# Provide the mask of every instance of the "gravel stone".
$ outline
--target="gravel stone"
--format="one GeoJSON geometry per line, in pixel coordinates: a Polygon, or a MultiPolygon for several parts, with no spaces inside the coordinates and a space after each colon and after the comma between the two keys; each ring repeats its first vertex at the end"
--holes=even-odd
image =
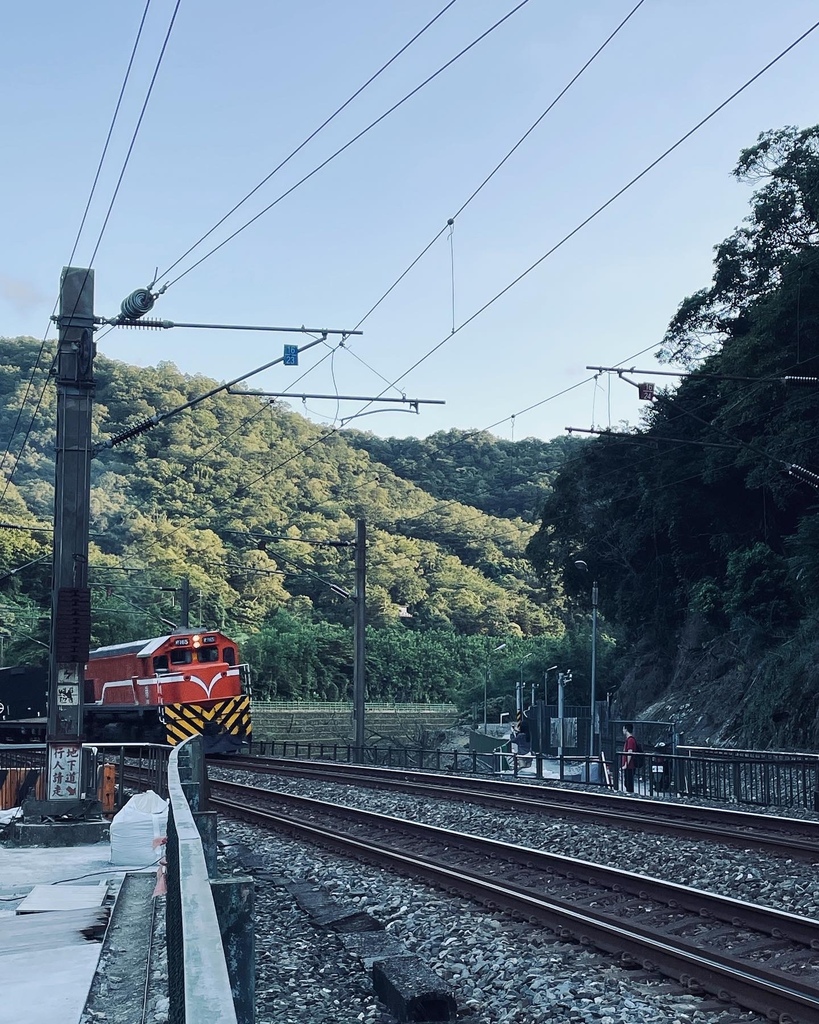
{"type": "MultiPolygon", "coordinates": [[[[613,959],[447,893],[252,826],[223,819],[219,827],[221,839],[248,844],[274,875],[319,885],[346,907],[366,911],[451,987],[458,1004],[458,1024],[636,1024],[761,1024],[766,1019],[709,997],[699,998],[681,986],[638,968],[626,969],[613,959]]],[[[819,912],[819,887],[811,864],[729,847],[653,836],[604,826],[522,814],[517,817],[460,802],[417,798],[346,786],[342,798],[336,784],[230,771],[231,780],[347,804],[467,832],[502,837],[510,843],[567,854],[814,916],[819,912]]],[[[335,934],[316,929],[279,884],[259,878],[256,883],[257,959],[257,1024],[349,1024],[355,1021],[393,1024],[393,1019],[375,997],[368,969],[335,934]]]]}

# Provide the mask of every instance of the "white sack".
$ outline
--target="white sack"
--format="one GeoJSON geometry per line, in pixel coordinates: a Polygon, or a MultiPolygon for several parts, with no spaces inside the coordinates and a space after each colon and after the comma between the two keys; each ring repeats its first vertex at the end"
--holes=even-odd
{"type": "Polygon", "coordinates": [[[136,867],[151,865],[164,855],[164,850],[153,845],[155,839],[165,837],[167,832],[168,803],[151,790],[132,797],[113,819],[110,827],[111,863],[136,867]]]}

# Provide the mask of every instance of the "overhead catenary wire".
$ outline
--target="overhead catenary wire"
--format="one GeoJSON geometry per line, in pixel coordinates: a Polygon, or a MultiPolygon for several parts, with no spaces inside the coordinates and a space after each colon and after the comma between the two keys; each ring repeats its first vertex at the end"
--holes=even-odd
{"type": "MultiPolygon", "coordinates": [[[[554,97],[534,121],[474,189],[456,211],[436,233],[355,325],[356,329],[361,327],[432,248],[448,230],[450,242],[451,276],[452,333],[456,333],[455,314],[455,277],[453,232],[456,219],[464,212],[586,71],[602,53],[639,9],[646,0],[639,0],[635,5],[554,97]]],[[[348,344],[345,351],[361,362],[386,384],[389,389],[395,389],[400,395],[404,392],[366,362],[348,344]]],[[[313,368],[317,367],[324,360],[319,360],[313,368]]],[[[349,417],[343,424],[355,417],[349,417]]]]}
{"type": "MultiPolygon", "coordinates": [[[[106,137],[71,252],[66,265],[72,265],[96,190],[118,117],[150,6],[152,0],[147,0],[144,8],[106,137]]],[[[47,326],[13,426],[3,454],[0,458],[0,466],[4,463],[20,423],[47,341],[49,326],[47,326]]],[[[20,458],[28,440],[50,378],[48,376],[45,381],[29,425],[0,499],[1,503],[5,497],[20,458]]],[[[59,301],[59,295],[52,309],[52,318],[56,311],[59,301]]]]}
{"type": "MultiPolygon", "coordinates": [[[[681,443],[674,448],[661,448],[657,442],[669,440],[665,435],[639,431],[633,433],[610,431],[602,432],[607,443],[619,440],[623,443],[636,445],[646,451],[646,455],[634,461],[635,471],[647,470],[660,459],[677,451],[684,444],[691,444],[698,447],[731,448],[738,450],[743,449],[743,441],[729,431],[720,428],[735,443],[725,445],[689,439],[681,439],[681,443]]],[[[695,473],[660,484],[652,485],[651,493],[655,494],[694,480],[702,480],[702,469],[695,473]]],[[[599,486],[622,472],[620,466],[615,466],[606,471],[595,473],[595,483],[599,486]]],[[[636,485],[633,489],[610,499],[614,503],[621,503],[632,499],[639,491],[636,485]]],[[[743,393],[751,393],[760,386],[759,381],[741,385],[739,391],[743,393]]],[[[768,452],[764,452],[765,458],[775,462],[779,458],[781,468],[788,468],[788,462],[768,452]]],[[[819,433],[802,438],[805,443],[819,439],[819,433]]],[[[726,407],[729,410],[742,399],[742,394],[726,407]]],[[[677,419],[684,414],[681,408],[677,414],[677,419]]],[[[704,421],[698,417],[707,426],[714,425],[709,421],[704,421]]],[[[575,458],[581,458],[584,453],[580,452],[575,458]]]]}
{"type": "MultiPolygon", "coordinates": [[[[168,282],[163,288],[167,290],[203,263],[319,172],[397,110],[498,28],[528,3],[530,0],[519,0],[516,6],[486,30],[374,120],[260,211],[240,226],[186,269],[168,282]]],[[[166,275],[164,271],[157,280],[166,275]]]]}
{"type": "MultiPolygon", "coordinates": [[[[360,327],[414,268],[445,232],[453,227],[456,220],[471,204],[501,169],[600,55],[646,0],[640,0],[552,100],[537,118],[483,179],[456,211],[437,232],[397,278],[367,311],[355,327],[360,327]]],[[[454,290],[454,268],[453,270],[453,292],[454,290]]],[[[453,334],[455,325],[453,316],[453,334]]]]}
{"type": "Polygon", "coordinates": [[[396,385],[421,365],[461,331],[477,319],[615,202],[716,116],[720,112],[817,29],[819,25],[818,20],[767,63],[645,167],[524,270],[417,360],[403,373],[391,382],[391,386],[396,385]]]}
{"type": "Polygon", "coordinates": [[[297,146],[285,157],[252,189],[181,255],[162,272],[156,274],[150,288],[154,286],[160,278],[165,276],[173,270],[203,242],[281,170],[378,78],[454,5],[457,0],[449,0],[440,11],[436,14],[397,51],[297,146]]]}
{"type": "MultiPolygon", "coordinates": [[[[474,321],[567,242],[630,189],[722,110],[783,58],[800,43],[819,27],[819,22],[816,22],[771,60],[649,164],[556,243],[457,327],[454,334],[456,334],[474,321]]],[[[269,472],[282,468],[338,431],[337,426],[319,436],[316,440],[275,467],[270,468],[269,472]]],[[[389,385],[394,386],[444,345],[454,335],[450,333],[389,385]]],[[[531,411],[549,399],[532,404],[525,411],[531,411]]],[[[188,521],[196,521],[208,514],[209,509],[188,521]]],[[[592,376],[573,386],[573,388],[594,379],[592,376]]],[[[445,224],[437,237],[446,230],[445,224]]],[[[641,352],[627,358],[636,358],[641,352]]],[[[644,352],[656,346],[649,346],[644,352]]],[[[497,422],[506,422],[508,418],[497,422]]]]}
{"type": "Polygon", "coordinates": [[[182,0],[176,0],[168,26],[146,93],[136,124],[133,131],[119,175],[97,239],[88,266],[92,267],[108,225],[112,211],[114,206],[136,143],[153,90],[161,67],[180,6],[182,0]]]}

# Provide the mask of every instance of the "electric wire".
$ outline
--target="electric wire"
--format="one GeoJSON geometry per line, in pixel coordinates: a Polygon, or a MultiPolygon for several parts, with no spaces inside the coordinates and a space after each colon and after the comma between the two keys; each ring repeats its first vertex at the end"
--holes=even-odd
{"type": "MultiPolygon", "coordinates": [[[[84,228],[116,123],[150,5],[152,0],[147,0],[144,9],[110,124],[78,229],[67,264],[71,267],[84,228]]],[[[0,457],[0,466],[4,462],[16,433],[34,381],[46,345],[49,327],[47,326],[13,426],[4,452],[0,457]]],[[[53,306],[51,316],[55,314],[59,301],[59,296],[53,306]]],[[[0,502],[5,498],[6,490],[3,491],[0,502]]],[[[47,386],[48,380],[43,386],[47,386]]]]}
{"type": "Polygon", "coordinates": [[[176,0],[175,4],[161,48],[149,84],[144,101],[133,132],[113,194],[104,218],[103,223],[89,262],[89,267],[92,267],[104,235],[138,136],[166,51],[182,0],[176,0]]]}
{"type": "MultiPolygon", "coordinates": [[[[636,4],[547,106],[525,132],[506,153],[503,157],[483,179],[462,204],[456,212],[399,276],[357,323],[354,330],[358,329],[407,275],[449,227],[451,240],[455,220],[473,201],[562,98],[615,37],[642,5],[646,0],[640,0],[636,4]]],[[[399,394],[404,395],[403,391],[359,357],[349,346],[345,346],[347,351],[366,366],[387,385],[388,389],[394,390],[399,394]]],[[[452,262],[452,308],[453,312],[452,333],[456,333],[454,314],[455,303],[454,288],[454,248],[451,252],[452,262]]],[[[291,385],[291,389],[313,369],[317,368],[324,360],[320,359],[291,385]]],[[[344,418],[342,426],[366,412],[363,410],[353,416],[344,418]]],[[[338,410],[332,424],[337,422],[338,410]]],[[[501,19],[493,28],[506,19],[501,19]]],[[[380,397],[387,392],[382,390],[380,397]]],[[[519,8],[515,8],[508,17],[519,8]]],[[[164,276],[166,271],[157,278],[164,276]]]]}
{"type": "MultiPolygon", "coordinates": [[[[529,274],[644,177],[751,85],[819,27],[819,22],[816,22],[757,72],[621,188],[580,223],[456,328],[457,333],[476,319],[529,274]]],[[[338,431],[336,427],[317,438],[312,443],[267,472],[282,468],[338,431]]],[[[444,345],[454,335],[450,334],[431,349],[390,385],[394,386],[444,345]]],[[[545,403],[547,399],[531,405],[526,412],[545,403]]],[[[199,514],[193,521],[203,518],[211,509],[199,514]]],[[[369,402],[362,408],[361,413],[373,403],[369,402]]],[[[255,480],[244,485],[243,489],[251,485],[255,480]]],[[[580,383],[593,380],[593,376],[580,383]]],[[[444,226],[437,237],[446,230],[444,226]]]]}
{"type": "Polygon", "coordinates": [[[173,270],[203,242],[270,180],[279,171],[306,146],[404,53],[453,6],[456,0],[449,0],[441,10],[417,32],[373,74],[296,147],[285,157],[250,191],[179,257],[160,274],[156,275],[150,287],[154,286],[160,278],[165,276],[173,270]]]}
{"type": "MultiPolygon", "coordinates": [[[[92,267],[103,238],[130,159],[165,52],[181,1],[177,0],[136,126],[133,133],[122,167],[90,260],[88,270],[92,267]]],[[[69,262],[73,260],[86,219],[121,104],[122,99],[132,67],[135,54],[151,0],[147,0],[118,100],[85,210],[69,262]]],[[[49,371],[20,447],[0,498],[0,504],[4,500],[32,431],[50,379],[49,371]]],[[[32,375],[32,380],[46,343],[48,327],[32,375]]],[[[17,428],[16,423],[5,454],[7,454],[17,428]]],[[[28,387],[20,411],[21,416],[29,391],[28,387]]],[[[56,353],[50,369],[54,368],[57,358],[56,353]]],[[[59,297],[52,311],[52,317],[59,301],[59,297]]]]}
{"type": "MultiPolygon", "coordinates": [[[[437,454],[443,454],[473,437],[477,436],[505,423],[514,417],[518,417],[552,401],[594,380],[596,375],[591,375],[521,410],[478,430],[472,431],[444,446],[439,449],[437,454]]],[[[398,521],[403,523],[412,522],[434,513],[441,507],[458,502],[458,499],[447,499],[440,503],[437,503],[422,513],[409,517],[403,517],[398,521]]],[[[626,357],[615,365],[620,365],[659,346],[660,342],[649,346],[630,356],[626,357]]]]}
{"type": "MultiPolygon", "coordinates": [[[[639,0],[636,4],[548,104],[535,120],[473,190],[453,215],[446,222],[359,320],[354,329],[359,329],[408,275],[445,233],[449,230],[450,246],[451,274],[452,333],[456,333],[455,320],[455,278],[453,233],[456,220],[464,212],[586,71],[602,53],[639,9],[646,0],[639,0]]],[[[371,371],[392,389],[403,395],[403,391],[372,367],[368,366],[371,371]]],[[[346,348],[348,353],[360,359],[349,344],[346,348]]]]}
{"type": "Polygon", "coordinates": [[[353,145],[456,62],[526,5],[530,0],[520,0],[514,8],[496,22],[444,64],[354,136],[255,215],[240,226],[186,269],[164,285],[162,289],[167,290],[203,263],[311,178],[353,145]]]}
{"type": "MultiPolygon", "coordinates": [[[[669,441],[667,437],[646,432],[621,433],[613,431],[603,435],[608,443],[622,438],[623,443],[634,444],[646,450],[647,454],[640,459],[636,459],[631,463],[635,475],[651,469],[651,464],[656,464],[658,459],[673,455],[685,444],[712,446],[708,443],[689,439],[680,439],[676,448],[658,449],[659,442],[669,441]]],[[[748,443],[726,429],[695,415],[696,419],[702,424],[723,433],[734,443],[730,445],[718,445],[714,442],[713,446],[742,450],[748,443]]],[[[696,473],[661,484],[653,484],[651,488],[652,496],[663,491],[693,480],[702,480],[702,467],[696,473]]],[[[721,411],[723,415],[767,382],[741,384],[737,390],[741,393],[721,411]]],[[[615,466],[606,471],[595,470],[595,485],[600,485],[622,473],[622,467],[615,466]]],[[[609,499],[613,504],[632,500],[641,492],[635,483],[634,488],[619,496],[609,499]]],[[[754,445],[757,454],[787,467],[788,462],[754,445]]],[[[585,452],[581,451],[568,460],[561,469],[570,467],[573,461],[584,459],[585,452]]],[[[819,439],[819,433],[800,439],[806,444],[819,439]]],[[[756,418],[759,422],[768,418],[767,410],[761,410],[756,418]]],[[[676,412],[678,418],[690,411],[679,408],[676,412]]],[[[745,420],[743,426],[753,425],[754,420],[745,420]]],[[[709,403],[705,401],[695,408],[701,408],[709,403]]],[[[807,482],[797,477],[801,483],[807,482]]],[[[811,400],[805,396],[806,403],[811,400]]]]}
{"type": "Polygon", "coordinates": [[[758,71],[649,164],[531,264],[522,272],[422,356],[403,373],[392,381],[393,386],[400,382],[445,345],[453,337],[484,313],[623,195],[691,137],[819,27],[818,20],[758,71]]]}
{"type": "Polygon", "coordinates": [[[453,215],[439,230],[399,276],[367,311],[356,326],[356,330],[361,326],[413,269],[446,231],[453,226],[458,217],[464,212],[545,118],[604,50],[642,5],[645,0],[639,1],[545,108],[537,118],[472,192],[453,215]]]}

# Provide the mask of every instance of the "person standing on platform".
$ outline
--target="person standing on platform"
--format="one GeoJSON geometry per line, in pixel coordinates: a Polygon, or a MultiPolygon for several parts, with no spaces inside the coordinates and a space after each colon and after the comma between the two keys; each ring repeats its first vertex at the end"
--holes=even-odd
{"type": "Polygon", "coordinates": [[[635,768],[636,768],[635,756],[638,746],[635,738],[633,734],[634,728],[633,723],[626,723],[623,727],[623,734],[625,738],[621,765],[623,774],[624,789],[629,793],[634,793],[635,768]]]}

